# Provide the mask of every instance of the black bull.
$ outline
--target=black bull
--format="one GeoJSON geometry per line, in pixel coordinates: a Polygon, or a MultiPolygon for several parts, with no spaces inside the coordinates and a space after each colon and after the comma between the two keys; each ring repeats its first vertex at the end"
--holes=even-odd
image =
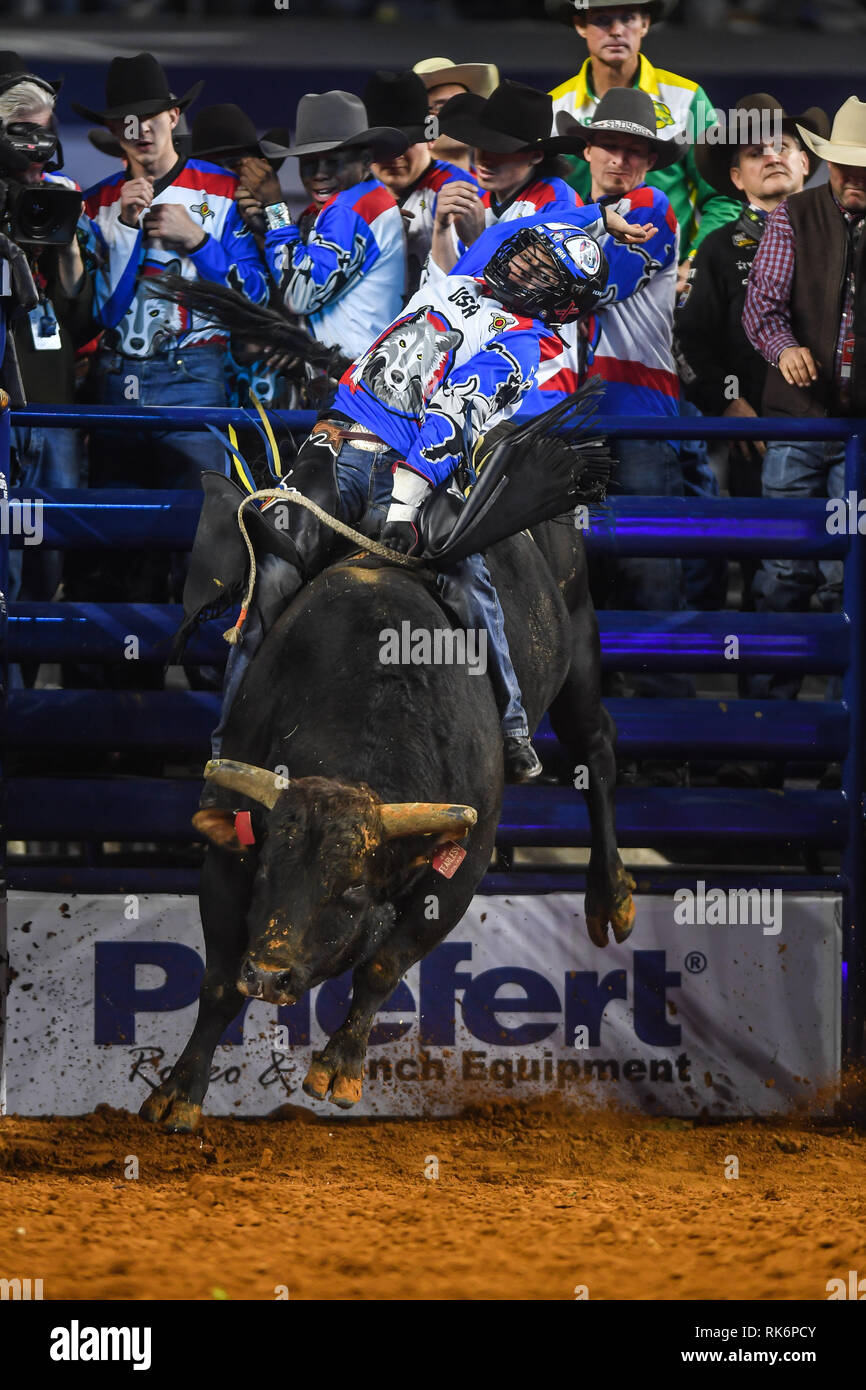
{"type": "MultiPolygon", "coordinates": [[[[178,1132],[198,1125],[216,1044],[248,996],[289,1004],[310,988],[353,967],[353,997],[347,1017],[312,1063],[304,1085],[307,1093],[347,1108],[360,1098],[368,1035],[375,1016],[409,967],[429,953],[460,921],[490,863],[503,796],[503,754],[499,719],[490,681],[461,664],[389,665],[380,660],[384,629],[434,632],[449,622],[420,573],[369,558],[339,561],[304,589],[274,626],[240,687],[225,735],[219,807],[197,813],[196,822],[209,839],[199,896],[207,955],[197,1023],[171,1075],[145,1102],[141,1114],[178,1132]],[[464,834],[465,859],[449,880],[430,863],[441,842],[464,834]],[[234,812],[249,809],[256,842],[244,850],[236,838],[234,812]]],[[[554,729],[576,765],[587,766],[592,848],[587,876],[586,915],[590,938],[603,947],[610,923],[617,941],[627,938],[634,921],[633,883],[619,860],[614,821],[614,727],[600,701],[600,652],[597,624],[589,595],[583,539],[569,520],[544,524],[491,548],[486,557],[505,612],[508,641],[532,729],[549,708],[554,729]]]]}

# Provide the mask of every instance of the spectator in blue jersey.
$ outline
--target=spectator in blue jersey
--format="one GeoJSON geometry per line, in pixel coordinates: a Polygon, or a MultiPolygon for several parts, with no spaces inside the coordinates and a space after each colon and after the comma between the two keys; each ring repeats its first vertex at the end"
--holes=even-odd
{"type": "Polygon", "coordinates": [[[270,153],[298,157],[301,177],[321,207],[305,242],[288,210],[275,175],[267,173],[257,180],[245,165],[244,180],[250,192],[262,202],[268,229],[264,240],[267,263],[288,312],[302,317],[312,335],[330,346],[340,346],[348,357],[358,354],[398,312],[404,291],[406,260],[402,221],[396,202],[371,171],[372,155],[390,156],[406,149],[406,136],[394,128],[370,128],[365,106],[357,96],[338,90],[304,96],[298,105],[294,144],[284,148],[269,146],[270,153]]]}
{"type": "Polygon", "coordinates": [[[388,72],[379,71],[366,83],[364,100],[371,123],[399,128],[410,143],[403,153],[374,163],[373,171],[396,199],[404,221],[408,255],[406,298],[410,297],[420,286],[422,270],[429,256],[437,207],[445,189],[453,187],[455,206],[477,207],[478,187],[471,173],[444,159],[433,156],[431,142],[438,129],[430,115],[427,89],[421,77],[413,71],[388,72]]]}
{"type": "MultiPolygon", "coordinates": [[[[314,429],[281,486],[301,492],[350,523],[384,521],[383,541],[409,552],[418,544],[417,515],[433,488],[471,456],[478,439],[504,421],[533,418],[573,394],[561,371],[568,349],[561,335],[564,327],[588,314],[604,291],[608,264],[592,234],[626,227],[616,214],[595,208],[564,208],[560,224],[520,229],[494,246],[481,276],[445,277],[415,294],[402,313],[343,376],[333,404],[314,429]]],[[[542,770],[532,746],[521,696],[508,653],[501,609],[482,556],[474,555],[439,572],[437,579],[443,598],[464,626],[487,631],[491,675],[500,709],[507,773],[511,781],[527,781],[542,770]]],[[[259,566],[255,601],[239,621],[243,642],[231,646],[224,686],[222,716],[212,742],[213,757],[220,756],[222,733],[239,683],[269,627],[300,587],[326,564],[332,533],[305,509],[291,508],[291,530],[284,535],[294,548],[294,562],[268,554],[259,566]]],[[[654,229],[631,226],[623,234],[639,242],[654,229]]]]}
{"type": "MultiPolygon", "coordinates": [[[[87,192],[84,206],[95,231],[103,262],[95,281],[97,321],[104,329],[94,372],[97,402],[117,406],[220,406],[225,404],[225,333],[148,294],[148,280],[168,271],[229,286],[259,303],[268,295],[267,273],[252,236],[235,207],[236,176],[208,162],[178,155],[172,139],[180,114],[199,94],[201,82],[179,99],[172,96],[165,73],[151,53],[129,58],[113,59],[106,80],[106,107],[98,112],[73,104],[78,113],[107,127],[123,148],[127,165],[87,192]]],[[[101,486],[197,487],[201,469],[224,467],[222,445],[205,431],[169,432],[159,435],[96,436],[91,454],[91,482],[101,486]]]]}
{"type": "Polygon", "coordinates": [[[582,206],[581,198],[560,177],[565,165],[555,148],[578,149],[577,144],[549,138],[553,103],[548,95],[523,84],[505,80],[485,99],[473,93],[457,94],[442,108],[439,117],[440,130],[474,149],[474,170],[482,192],[480,200],[465,205],[457,190],[444,192],[438,203],[428,273],[432,277],[451,271],[461,255],[487,227],[525,217],[555,204],[567,207],[582,206]]]}

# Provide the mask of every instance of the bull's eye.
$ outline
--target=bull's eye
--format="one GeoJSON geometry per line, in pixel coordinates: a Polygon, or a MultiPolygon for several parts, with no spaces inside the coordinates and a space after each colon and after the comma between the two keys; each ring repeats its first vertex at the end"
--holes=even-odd
{"type": "Polygon", "coordinates": [[[351,909],[360,907],[365,905],[368,897],[367,888],[365,882],[360,882],[351,886],[341,894],[341,898],[344,904],[351,909]]]}

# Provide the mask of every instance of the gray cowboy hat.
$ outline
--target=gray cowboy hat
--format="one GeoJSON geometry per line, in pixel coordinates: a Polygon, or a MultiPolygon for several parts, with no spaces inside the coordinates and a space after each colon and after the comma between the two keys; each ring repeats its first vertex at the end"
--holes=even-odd
{"type": "Polygon", "coordinates": [[[596,9],[629,8],[642,8],[648,11],[651,22],[655,23],[668,17],[676,7],[678,0],[632,0],[631,4],[621,4],[616,0],[545,0],[545,11],[548,17],[559,21],[571,28],[575,19],[585,17],[587,10],[596,9]]]}
{"type": "Polygon", "coordinates": [[[559,150],[573,150],[577,147],[584,147],[592,141],[593,131],[637,136],[647,141],[656,158],[653,172],[670,167],[681,160],[689,147],[686,141],[676,138],[664,139],[658,135],[655,109],[651,96],[637,88],[615,88],[608,91],[599,103],[590,121],[586,125],[565,112],[557,112],[555,123],[559,138],[551,143],[559,150]]]}
{"type": "Polygon", "coordinates": [[[339,90],[319,94],[307,94],[301,98],[297,110],[294,144],[289,147],[273,144],[263,138],[260,143],[265,158],[298,157],[310,154],[355,147],[369,146],[379,153],[398,155],[406,150],[409,142],[403,132],[391,127],[369,127],[365,106],[358,96],[339,90]]]}
{"type": "MultiPolygon", "coordinates": [[[[813,107],[799,116],[788,116],[778,100],[768,93],[754,93],[742,98],[734,108],[734,112],[748,112],[781,114],[781,132],[796,136],[800,141],[809,159],[811,178],[821,163],[820,157],[808,147],[797,126],[803,126],[814,135],[825,138],[829,133],[830,125],[829,117],[821,108],[813,107]]],[[[745,193],[735,187],[731,178],[732,153],[736,150],[755,141],[748,137],[756,133],[743,131],[738,125],[738,138],[713,145],[702,143],[695,146],[696,164],[701,175],[716,191],[737,201],[745,200],[745,193]]]]}

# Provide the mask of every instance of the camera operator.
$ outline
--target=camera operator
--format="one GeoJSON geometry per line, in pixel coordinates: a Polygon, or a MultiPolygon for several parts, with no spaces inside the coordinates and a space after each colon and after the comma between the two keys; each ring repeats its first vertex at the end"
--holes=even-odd
{"type": "MultiPolygon", "coordinates": [[[[26,259],[39,301],[27,312],[13,316],[10,327],[26,402],[63,405],[73,403],[75,391],[75,351],[93,336],[93,281],[84,264],[95,252],[95,242],[78,198],[54,197],[54,189],[81,194],[75,182],[55,172],[63,158],[55,128],[54,104],[60,81],[50,82],[27,71],[15,52],[0,52],[0,228],[26,259]],[[47,193],[44,202],[31,196],[38,189],[47,193]]],[[[82,454],[78,431],[19,425],[13,430],[13,485],[50,490],[80,486],[82,454]]],[[[49,601],[62,578],[62,553],[36,547],[10,552],[9,597],[49,601]]]]}

